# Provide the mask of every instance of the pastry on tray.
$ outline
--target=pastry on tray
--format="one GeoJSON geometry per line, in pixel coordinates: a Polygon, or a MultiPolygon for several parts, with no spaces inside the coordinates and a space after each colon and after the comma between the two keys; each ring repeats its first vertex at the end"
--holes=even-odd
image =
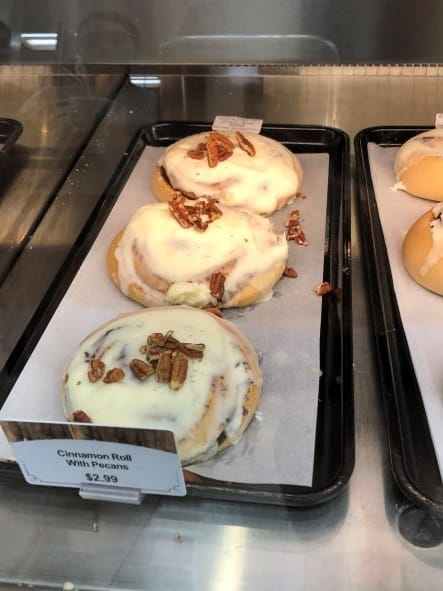
{"type": "Polygon", "coordinates": [[[437,201],[443,201],[443,128],[436,128],[419,134],[411,138],[401,146],[396,155],[394,167],[397,183],[396,187],[416,196],[437,201]]]}
{"type": "Polygon", "coordinates": [[[269,215],[294,200],[300,189],[303,178],[303,170],[297,157],[282,144],[268,137],[253,133],[208,131],[186,137],[167,147],[154,169],[152,185],[154,194],[161,202],[171,199],[177,191],[189,198],[213,196],[221,203],[231,206],[247,208],[262,215],[269,215]]]}
{"type": "Polygon", "coordinates": [[[178,452],[183,464],[206,460],[239,440],[253,417],[261,393],[262,377],[255,349],[233,324],[208,312],[185,306],[165,306],[119,316],[97,329],[80,344],[68,366],[63,381],[63,406],[68,420],[118,426],[138,427],[169,430],[174,432],[178,452]]]}
{"type": "Polygon", "coordinates": [[[127,225],[114,239],[108,251],[107,266],[109,275],[124,294],[145,306],[172,304],[186,304],[202,308],[210,306],[225,307],[243,307],[270,296],[273,288],[285,269],[289,246],[284,235],[275,233],[269,220],[250,211],[218,205],[214,199],[187,200],[183,197],[175,197],[171,202],[149,204],[137,210],[127,225]]]}
{"type": "Polygon", "coordinates": [[[402,250],[402,256],[403,262],[407,270],[414,279],[422,286],[440,295],[443,295],[443,203],[439,203],[419,218],[412,226],[408,232],[404,240],[402,250]]]}

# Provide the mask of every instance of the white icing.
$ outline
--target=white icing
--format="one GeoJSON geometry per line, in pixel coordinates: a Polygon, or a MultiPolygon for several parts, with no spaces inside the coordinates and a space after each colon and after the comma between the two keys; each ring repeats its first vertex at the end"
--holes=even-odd
{"type": "Polygon", "coordinates": [[[430,223],[430,227],[432,242],[432,246],[430,250],[427,254],[425,260],[419,270],[419,272],[422,276],[426,275],[429,271],[439,260],[443,258],[443,203],[440,203],[431,209],[433,218],[430,223]]]}
{"type": "Polygon", "coordinates": [[[397,152],[394,164],[394,171],[398,181],[401,177],[403,172],[412,164],[427,156],[443,157],[443,128],[438,128],[423,132],[411,138],[403,144],[397,152]]]}
{"type": "Polygon", "coordinates": [[[223,204],[234,206],[246,207],[260,214],[270,214],[283,204],[282,200],[286,199],[293,200],[300,188],[303,177],[301,165],[295,155],[282,144],[268,137],[248,132],[242,134],[254,144],[256,154],[252,157],[238,146],[234,132],[224,132],[236,146],[232,155],[227,159],[210,168],[206,159],[198,160],[190,158],[187,152],[206,140],[208,133],[203,133],[183,138],[167,148],[158,164],[164,167],[170,182],[174,188],[200,196],[214,196],[223,204]]]}
{"type": "MultiPolygon", "coordinates": [[[[216,401],[219,433],[224,430],[228,436],[237,432],[242,421],[244,398],[251,380],[235,337],[228,331],[210,314],[193,308],[166,307],[146,310],[117,318],[94,332],[79,347],[67,369],[68,380],[65,387],[72,410],[82,410],[96,423],[172,430],[178,441],[187,436],[205,412],[211,385],[215,377],[223,375],[226,390],[216,401]],[[205,343],[204,359],[198,360],[190,359],[187,378],[181,389],[174,391],[166,384],[157,382],[154,375],[141,382],[134,376],[128,366],[132,358],[144,359],[139,347],[146,344],[147,336],[155,331],[164,333],[173,329],[173,336],[184,342],[205,343]],[[109,384],[99,381],[91,384],[87,375],[90,365],[88,360],[93,356],[102,358],[107,370],[117,366],[125,371],[125,376],[122,381],[109,384]]],[[[200,448],[195,454],[206,452],[200,448]]]]}
{"type": "Polygon", "coordinates": [[[395,183],[391,188],[392,191],[405,190],[406,190],[404,183],[400,181],[399,181],[395,183]]]}
{"type": "Polygon", "coordinates": [[[212,273],[222,270],[226,273],[224,302],[248,282],[251,276],[271,269],[285,261],[288,254],[288,245],[284,235],[276,235],[269,220],[251,212],[221,206],[224,215],[211,223],[203,233],[191,228],[182,228],[169,212],[168,205],[164,203],[155,203],[140,208],[134,215],[125,229],[115,253],[118,264],[118,279],[122,291],[127,294],[129,285],[136,285],[147,294],[153,293],[139,276],[134,265],[133,251],[135,247],[149,273],[167,281],[170,286],[163,298],[159,298],[159,303],[185,303],[202,307],[215,303],[210,293],[209,282],[212,273]]]}
{"type": "Polygon", "coordinates": [[[210,305],[217,305],[217,300],[211,295],[208,283],[190,282],[176,282],[170,286],[166,294],[166,299],[167,303],[175,305],[186,304],[192,306],[201,308],[210,305]]]}

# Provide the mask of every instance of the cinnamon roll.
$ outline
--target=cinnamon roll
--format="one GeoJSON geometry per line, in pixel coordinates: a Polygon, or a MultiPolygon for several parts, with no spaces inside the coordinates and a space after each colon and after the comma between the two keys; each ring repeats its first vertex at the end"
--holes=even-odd
{"type": "Polygon", "coordinates": [[[276,234],[269,220],[249,211],[217,205],[214,200],[187,201],[183,198],[176,198],[172,202],[149,204],[137,210],[126,227],[115,237],[108,251],[107,266],[109,275],[124,294],[145,306],[172,304],[186,304],[198,307],[216,306],[221,308],[247,306],[271,295],[273,287],[284,271],[288,254],[288,246],[284,234],[276,234]]]}
{"type": "Polygon", "coordinates": [[[188,464],[205,460],[239,440],[253,417],[261,393],[262,375],[254,348],[233,324],[204,311],[184,306],[170,306],[147,309],[117,317],[94,331],[79,346],[68,366],[63,381],[63,405],[67,419],[116,426],[140,427],[173,431],[182,464],[188,464]]]}
{"type": "Polygon", "coordinates": [[[396,187],[416,196],[436,201],[443,201],[443,128],[436,128],[419,134],[411,138],[400,147],[395,158],[394,169],[397,182],[396,187]]]}
{"type": "Polygon", "coordinates": [[[443,203],[439,203],[434,207],[419,218],[412,226],[408,232],[404,240],[402,250],[402,257],[405,267],[415,281],[424,287],[440,295],[443,295],[443,203]]]}
{"type": "Polygon", "coordinates": [[[178,191],[190,199],[205,196],[213,196],[222,204],[250,209],[258,214],[269,215],[294,200],[300,190],[303,178],[303,170],[297,157],[282,144],[268,137],[253,133],[228,132],[222,133],[211,131],[186,137],[167,147],[154,170],[152,185],[154,195],[161,201],[168,201],[178,191]]]}

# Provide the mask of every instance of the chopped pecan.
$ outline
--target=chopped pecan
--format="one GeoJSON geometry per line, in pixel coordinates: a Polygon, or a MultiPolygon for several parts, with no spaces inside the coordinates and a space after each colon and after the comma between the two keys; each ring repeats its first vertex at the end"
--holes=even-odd
{"type": "Polygon", "coordinates": [[[203,160],[206,156],[206,148],[205,150],[191,149],[192,150],[188,150],[187,154],[190,158],[199,160],[203,160]]]}
{"type": "Polygon", "coordinates": [[[103,382],[107,384],[119,382],[120,381],[124,378],[125,374],[124,370],[120,368],[116,367],[108,371],[104,377],[103,382]]]}
{"type": "Polygon", "coordinates": [[[298,277],[298,274],[296,270],[292,267],[289,266],[285,268],[283,275],[290,278],[294,278],[298,277]]]}
{"type": "Polygon", "coordinates": [[[184,203],[185,200],[184,197],[177,194],[173,199],[168,202],[168,209],[172,215],[180,225],[184,228],[191,228],[192,224],[189,219],[188,212],[184,203]]]}
{"type": "Polygon", "coordinates": [[[237,131],[236,133],[235,131],[235,136],[238,142],[240,148],[244,151],[251,157],[255,156],[256,153],[254,145],[239,131],[237,131]]]}
{"type": "Polygon", "coordinates": [[[71,417],[71,421],[85,423],[92,423],[92,421],[88,415],[87,414],[87,413],[82,410],[77,410],[72,413],[71,417]]]}
{"type": "Polygon", "coordinates": [[[188,359],[184,353],[178,352],[173,361],[170,382],[170,387],[172,390],[176,390],[180,389],[183,385],[186,379],[188,370],[188,359]]]}
{"type": "Polygon", "coordinates": [[[142,381],[144,380],[155,372],[155,368],[149,363],[145,361],[140,359],[135,358],[130,361],[129,366],[132,372],[136,378],[142,381]]]}
{"type": "Polygon", "coordinates": [[[217,301],[221,301],[223,297],[224,293],[224,284],[226,278],[224,274],[220,272],[216,272],[211,275],[209,283],[209,287],[211,295],[217,299],[217,301]]]}
{"type": "Polygon", "coordinates": [[[201,160],[205,158],[206,158],[207,152],[206,143],[202,142],[200,142],[195,149],[192,149],[188,150],[187,154],[190,158],[195,159],[201,160]]]}
{"type": "Polygon", "coordinates": [[[181,226],[186,229],[192,227],[199,231],[205,231],[210,223],[221,217],[222,211],[217,205],[216,199],[212,198],[207,199],[203,198],[198,200],[192,204],[185,204],[185,200],[182,196],[176,195],[168,204],[169,209],[174,218],[178,221],[181,226]]]}
{"type": "Polygon", "coordinates": [[[94,383],[98,381],[103,377],[105,370],[105,364],[102,360],[98,359],[92,359],[90,363],[90,368],[88,372],[88,377],[90,382],[94,383]]]}
{"type": "Polygon", "coordinates": [[[333,291],[333,289],[329,282],[323,282],[315,286],[314,290],[317,295],[322,296],[326,295],[332,291],[333,291]]]}
{"type": "Polygon", "coordinates": [[[171,378],[172,368],[172,352],[169,350],[163,350],[160,354],[156,367],[155,373],[158,382],[163,383],[169,383],[171,378]]]}
{"type": "Polygon", "coordinates": [[[300,214],[298,210],[293,210],[290,214],[285,224],[286,228],[286,237],[288,241],[295,240],[299,245],[306,246],[308,242],[302,229],[300,221],[300,214]]]}

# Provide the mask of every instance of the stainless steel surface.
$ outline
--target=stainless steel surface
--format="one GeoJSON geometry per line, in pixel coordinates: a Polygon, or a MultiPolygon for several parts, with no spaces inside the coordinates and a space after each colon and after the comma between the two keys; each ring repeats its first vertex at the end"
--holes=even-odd
{"type": "MultiPolygon", "coordinates": [[[[59,588],[69,580],[81,589],[135,589],[241,591],[277,589],[282,591],[340,589],[347,591],[414,590],[438,591],[443,587],[443,556],[441,543],[425,549],[403,537],[399,529],[411,505],[399,494],[391,478],[379,398],[358,229],[354,213],[353,224],[353,296],[355,384],[356,466],[348,488],[336,499],[319,507],[301,510],[206,500],[148,498],[138,507],[84,501],[75,492],[27,487],[12,472],[3,473],[0,483],[0,580],[12,589],[14,583],[41,585],[45,588],[59,588]]],[[[323,68],[261,69],[260,73],[240,70],[199,74],[198,69],[188,76],[161,75],[159,88],[151,98],[159,101],[154,109],[138,109],[140,88],[133,86],[123,103],[116,99],[109,117],[104,120],[92,137],[88,154],[94,155],[94,141],[101,137],[105,144],[111,130],[120,130],[123,135],[109,157],[96,160],[111,170],[134,125],[134,115],[142,119],[211,120],[217,113],[264,117],[267,122],[332,125],[342,128],[352,136],[361,128],[381,124],[430,124],[443,103],[443,88],[438,68],[401,68],[327,67],[323,68]]],[[[81,222],[67,226],[71,241],[81,222]]],[[[153,75],[152,70],[140,70],[136,74],[153,75]]],[[[61,189],[66,198],[69,179],[61,189]]],[[[74,203],[67,202],[68,209],[74,210],[74,203]]],[[[38,238],[44,249],[44,236],[38,238]]]]}

